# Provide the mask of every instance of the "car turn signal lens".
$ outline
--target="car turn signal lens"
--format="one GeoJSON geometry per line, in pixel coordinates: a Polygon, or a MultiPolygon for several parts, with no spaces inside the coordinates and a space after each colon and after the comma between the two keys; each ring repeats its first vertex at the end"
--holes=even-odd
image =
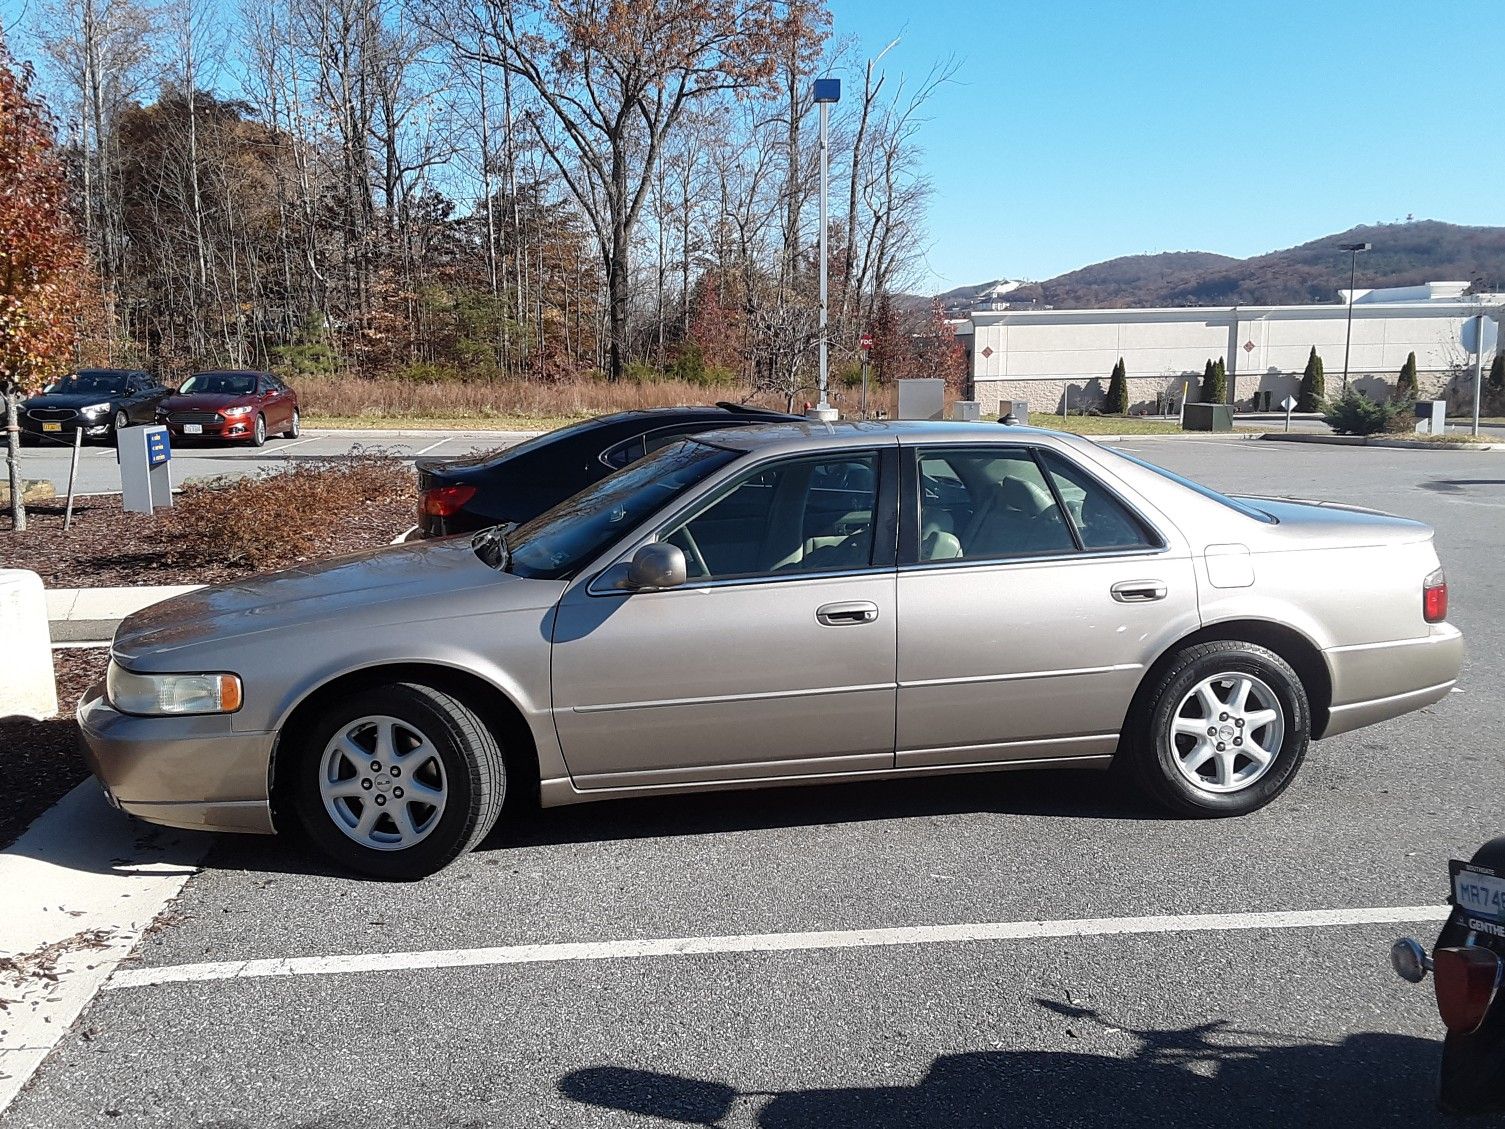
{"type": "Polygon", "coordinates": [[[477,492],[477,487],[464,484],[456,484],[430,488],[423,492],[421,508],[423,514],[430,517],[448,518],[459,512],[477,492]]]}
{"type": "Polygon", "coordinates": [[[1503,967],[1500,958],[1491,950],[1476,946],[1439,948],[1433,955],[1434,985],[1440,1016],[1450,1032],[1467,1034],[1477,1030],[1484,1020],[1497,993],[1503,967]]]}
{"type": "Polygon", "coordinates": [[[1439,568],[1425,579],[1423,589],[1423,609],[1425,622],[1438,623],[1446,619],[1448,611],[1448,586],[1444,570],[1439,568]]]}

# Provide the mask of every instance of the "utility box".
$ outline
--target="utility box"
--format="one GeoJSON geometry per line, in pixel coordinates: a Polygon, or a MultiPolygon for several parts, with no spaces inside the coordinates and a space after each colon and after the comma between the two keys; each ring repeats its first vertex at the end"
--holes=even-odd
{"type": "Polygon", "coordinates": [[[151,514],[155,508],[170,508],[172,504],[171,481],[171,448],[167,428],[159,424],[126,428],[116,433],[117,451],[122,483],[122,506],[125,511],[151,514]]]}
{"type": "Polygon", "coordinates": [[[1446,433],[1446,410],[1447,402],[1443,400],[1418,400],[1415,404],[1416,425],[1414,430],[1418,434],[1427,434],[1440,435],[1446,433]]]}
{"type": "Polygon", "coordinates": [[[1183,407],[1183,429],[1190,431],[1219,432],[1231,432],[1233,428],[1233,410],[1229,404],[1201,403],[1186,403],[1183,407]]]}
{"type": "Polygon", "coordinates": [[[37,573],[18,569],[0,569],[0,639],[5,641],[0,648],[0,718],[20,716],[41,720],[56,717],[58,706],[44,586],[37,573]]]}
{"type": "Polygon", "coordinates": [[[944,400],[945,380],[937,378],[919,379],[901,379],[897,381],[898,393],[897,418],[909,420],[944,420],[944,400]]]}
{"type": "Polygon", "coordinates": [[[952,405],[952,419],[956,421],[965,421],[972,422],[979,421],[981,417],[981,405],[979,401],[959,400],[952,405]]]}
{"type": "Polygon", "coordinates": [[[1029,422],[1029,410],[1027,401],[1021,400],[1001,400],[999,406],[999,416],[1000,422],[1012,414],[1015,424],[1028,426],[1029,422]]]}

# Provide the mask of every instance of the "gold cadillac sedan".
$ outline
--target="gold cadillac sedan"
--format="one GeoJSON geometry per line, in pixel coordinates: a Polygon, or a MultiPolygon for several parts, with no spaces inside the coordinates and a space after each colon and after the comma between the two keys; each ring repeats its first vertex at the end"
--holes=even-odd
{"type": "Polygon", "coordinates": [[[149,822],[264,834],[296,825],[339,863],[380,877],[419,878],[473,848],[514,803],[557,804],[678,792],[1066,765],[1119,768],[1168,810],[1187,816],[1236,816],[1268,804],[1292,783],[1311,742],[1438,702],[1455,685],[1463,657],[1430,527],[1415,521],[1319,502],[1231,498],[1079,437],[993,424],[799,422],[705,433],[657,450],[520,527],[386,548],[189,593],[130,616],[115,635],[107,680],[87,693],[78,712],[90,764],[116,806],[149,822]]]}

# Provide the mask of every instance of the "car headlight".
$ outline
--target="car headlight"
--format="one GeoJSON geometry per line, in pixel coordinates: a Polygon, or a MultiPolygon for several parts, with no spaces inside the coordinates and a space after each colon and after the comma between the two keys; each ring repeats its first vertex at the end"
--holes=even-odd
{"type": "Polygon", "coordinates": [[[107,699],[113,707],[124,713],[155,716],[230,713],[239,709],[242,702],[241,682],[237,675],[229,673],[140,674],[123,668],[112,660],[108,668],[106,681],[107,699]]]}
{"type": "Polygon", "coordinates": [[[79,410],[81,415],[98,415],[109,411],[111,406],[108,402],[85,406],[79,410]]]}
{"type": "Polygon", "coordinates": [[[219,414],[228,418],[238,417],[247,415],[255,411],[254,406],[235,406],[220,409],[219,414]]]}

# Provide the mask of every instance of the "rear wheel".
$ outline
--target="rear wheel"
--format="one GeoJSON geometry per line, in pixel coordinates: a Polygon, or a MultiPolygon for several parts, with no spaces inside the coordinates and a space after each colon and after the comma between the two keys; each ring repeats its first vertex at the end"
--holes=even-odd
{"type": "Polygon", "coordinates": [[[1293,780],[1310,743],[1310,711],[1304,687],[1292,667],[1276,653],[1251,643],[1229,640],[1192,645],[1176,653],[1127,723],[1120,754],[1145,792],[1162,806],[1178,814],[1203,817],[1247,814],[1273,801],[1293,780]]]}
{"type": "Polygon", "coordinates": [[[258,414],[255,419],[251,440],[251,444],[255,447],[261,447],[265,444],[267,435],[265,419],[262,414],[258,414]]]}
{"type": "Polygon", "coordinates": [[[503,755],[492,734],[463,700],[418,683],[389,683],[347,697],[315,719],[299,738],[291,797],[300,822],[314,844],[341,865],[381,878],[411,880],[433,873],[475,847],[495,823],[505,797],[507,777],[503,755]]]}

